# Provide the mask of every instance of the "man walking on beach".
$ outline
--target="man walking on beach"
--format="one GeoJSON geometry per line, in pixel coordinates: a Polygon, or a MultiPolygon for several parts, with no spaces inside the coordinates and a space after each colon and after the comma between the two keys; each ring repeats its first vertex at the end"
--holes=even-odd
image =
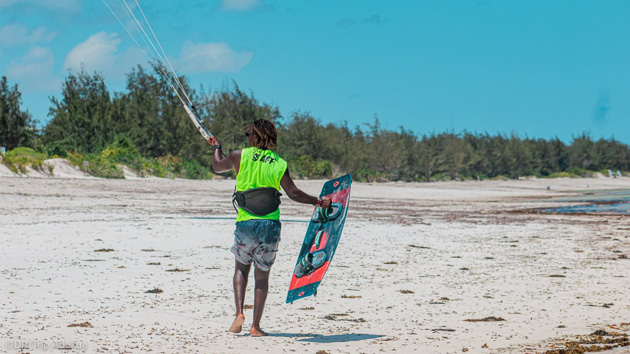
{"type": "Polygon", "coordinates": [[[268,281],[270,269],[274,263],[280,239],[281,224],[279,220],[279,191],[281,186],[289,198],[300,203],[319,205],[326,209],[330,208],[331,199],[326,197],[320,198],[310,195],[297,188],[289,173],[287,163],[273,151],[277,146],[277,132],[273,123],[267,120],[259,119],[247,126],[246,133],[248,148],[231,152],[227,157],[223,159],[220,141],[214,136],[211,142],[215,147],[213,158],[213,168],[215,172],[225,172],[233,169],[237,174],[235,200],[239,206],[234,235],[234,244],[230,250],[235,256],[235,270],[233,282],[236,309],[235,320],[228,331],[235,333],[241,332],[245,318],[243,312],[245,293],[249,271],[253,262],[255,267],[254,275],[255,283],[254,315],[250,335],[256,337],[268,335],[259,327],[268,291],[268,281]]]}

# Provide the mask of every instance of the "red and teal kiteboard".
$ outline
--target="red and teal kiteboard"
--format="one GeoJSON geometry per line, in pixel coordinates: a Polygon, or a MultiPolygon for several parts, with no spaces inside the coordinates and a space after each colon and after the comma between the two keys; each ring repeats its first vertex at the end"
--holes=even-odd
{"type": "Polygon", "coordinates": [[[311,218],[297,262],[292,277],[286,302],[290,303],[298,299],[317,294],[317,289],[330,265],[343,230],[348,208],[352,179],[350,174],[325,182],[319,197],[327,196],[332,199],[333,204],[331,208],[327,210],[316,207],[311,218]]]}

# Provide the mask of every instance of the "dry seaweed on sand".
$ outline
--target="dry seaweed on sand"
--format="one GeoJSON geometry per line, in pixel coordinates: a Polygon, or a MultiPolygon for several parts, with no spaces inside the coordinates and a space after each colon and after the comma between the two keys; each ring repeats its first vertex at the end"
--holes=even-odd
{"type": "Polygon", "coordinates": [[[490,316],[480,319],[466,319],[463,321],[472,322],[495,322],[504,321],[506,320],[500,317],[490,316]]]}
{"type": "Polygon", "coordinates": [[[82,323],[71,324],[66,327],[80,327],[89,328],[93,328],[93,325],[89,322],[84,322],[82,323]]]}
{"type": "Polygon", "coordinates": [[[112,252],[115,250],[113,249],[108,249],[104,248],[102,249],[98,249],[93,252],[112,252]]]}
{"type": "Polygon", "coordinates": [[[362,323],[367,322],[365,319],[361,318],[356,319],[348,318],[337,318],[340,317],[344,317],[349,315],[347,314],[331,314],[323,317],[324,319],[334,321],[346,321],[351,322],[362,323]]]}
{"type": "Polygon", "coordinates": [[[422,249],[431,249],[430,247],[424,246],[420,246],[412,244],[409,244],[408,247],[422,249]]]}
{"type": "Polygon", "coordinates": [[[590,352],[596,352],[605,351],[620,347],[630,347],[630,340],[627,333],[607,332],[603,330],[597,330],[589,335],[579,336],[574,340],[567,341],[557,344],[551,345],[551,349],[544,352],[547,354],[580,354],[590,352]]]}
{"type": "Polygon", "coordinates": [[[159,288],[153,288],[155,289],[145,291],[145,293],[149,293],[156,294],[163,293],[163,290],[159,288]]]}
{"type": "Polygon", "coordinates": [[[169,269],[165,271],[170,272],[186,272],[191,271],[187,269],[183,269],[175,268],[173,269],[169,269]]]}

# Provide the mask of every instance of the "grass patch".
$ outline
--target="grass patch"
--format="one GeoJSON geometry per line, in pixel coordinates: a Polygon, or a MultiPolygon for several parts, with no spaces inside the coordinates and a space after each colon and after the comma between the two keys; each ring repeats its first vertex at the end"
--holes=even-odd
{"type": "Polygon", "coordinates": [[[23,147],[19,147],[5,153],[7,154],[3,156],[3,162],[13,173],[26,174],[29,167],[33,169],[48,173],[52,173],[53,167],[45,164],[46,154],[38,152],[31,148],[23,147]]]}

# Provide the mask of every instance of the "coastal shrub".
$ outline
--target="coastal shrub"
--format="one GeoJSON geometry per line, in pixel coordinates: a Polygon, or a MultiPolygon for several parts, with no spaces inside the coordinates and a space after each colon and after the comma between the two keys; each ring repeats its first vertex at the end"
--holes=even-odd
{"type": "Polygon", "coordinates": [[[150,174],[151,163],[144,158],[142,156],[130,139],[123,135],[120,135],[114,139],[114,141],[106,146],[101,152],[101,156],[112,163],[117,164],[122,164],[136,171],[141,177],[150,174]]]}
{"type": "Polygon", "coordinates": [[[189,160],[184,162],[183,166],[185,178],[190,179],[212,179],[212,175],[209,170],[202,166],[194,160],[189,160]]]}
{"type": "Polygon", "coordinates": [[[314,160],[310,155],[303,155],[298,158],[288,162],[291,167],[291,172],[300,177],[305,178],[328,178],[332,177],[333,173],[333,165],[331,161],[326,160],[318,158],[314,160]]]}
{"type": "Polygon", "coordinates": [[[51,142],[43,147],[43,149],[47,156],[51,158],[67,158],[67,152],[59,143],[55,142],[51,142]]]}
{"type": "Polygon", "coordinates": [[[119,167],[117,163],[113,161],[102,156],[102,154],[90,154],[85,156],[88,162],[86,169],[88,174],[96,177],[109,178],[124,178],[124,174],[123,169],[119,167]]]}
{"type": "Polygon", "coordinates": [[[78,167],[86,173],[92,176],[106,178],[124,178],[124,173],[122,169],[118,167],[116,163],[100,154],[95,153],[84,155],[75,151],[73,152],[67,152],[67,157],[73,166],[78,167]]]}
{"type": "Polygon", "coordinates": [[[13,173],[27,173],[27,168],[29,167],[44,172],[44,161],[46,158],[46,154],[38,152],[31,148],[23,147],[19,147],[9,151],[8,151],[4,157],[4,163],[13,173]]]}
{"type": "Polygon", "coordinates": [[[355,180],[359,182],[373,182],[378,180],[380,176],[379,173],[367,167],[363,166],[358,169],[354,171],[352,175],[355,180]]]}
{"type": "Polygon", "coordinates": [[[496,176],[490,179],[495,180],[505,181],[510,180],[512,179],[503,175],[499,175],[497,176],[496,176]]]}
{"type": "Polygon", "coordinates": [[[556,172],[549,174],[548,178],[572,178],[572,176],[570,173],[566,172],[556,172]]]}
{"type": "Polygon", "coordinates": [[[182,166],[179,161],[179,158],[171,155],[166,156],[158,157],[153,161],[152,166],[153,174],[158,177],[165,178],[174,178],[180,175],[181,173],[182,166]]]}
{"type": "Polygon", "coordinates": [[[583,177],[581,178],[589,177],[593,177],[593,172],[582,168],[573,168],[568,171],[572,178],[576,178],[583,177]]]}

